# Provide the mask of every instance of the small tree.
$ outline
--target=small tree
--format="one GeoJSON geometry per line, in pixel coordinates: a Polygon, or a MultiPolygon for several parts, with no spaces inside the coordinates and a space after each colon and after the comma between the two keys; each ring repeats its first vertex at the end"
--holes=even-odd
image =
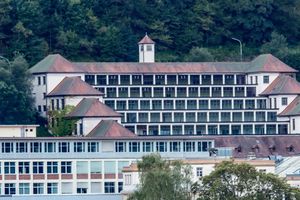
{"type": "Polygon", "coordinates": [[[190,200],[192,195],[191,188],[192,184],[191,179],[192,172],[190,166],[184,165],[180,162],[176,162],[166,161],[162,159],[160,155],[156,154],[152,154],[143,157],[142,160],[138,162],[138,167],[140,174],[140,184],[136,191],[128,198],[131,200],[190,200]]]}
{"type": "Polygon", "coordinates": [[[188,55],[185,58],[186,61],[191,62],[210,62],[214,61],[214,56],[210,53],[208,49],[206,48],[193,47],[190,51],[188,55]]]}
{"type": "Polygon", "coordinates": [[[54,136],[67,136],[71,135],[74,128],[74,125],[76,121],[76,119],[67,119],[65,118],[67,114],[68,114],[73,110],[74,106],[67,105],[64,109],[61,110],[49,111],[49,118],[52,120],[54,120],[53,127],[51,124],[49,128],[50,130],[54,136]]]}
{"type": "Polygon", "coordinates": [[[231,161],[226,161],[217,166],[215,171],[213,171],[210,175],[203,177],[202,182],[198,188],[199,190],[199,196],[198,200],[219,200],[223,199],[230,200],[275,200],[292,199],[295,195],[290,186],[284,181],[273,174],[260,172],[256,170],[253,166],[244,163],[240,164],[235,164],[231,161]]]}

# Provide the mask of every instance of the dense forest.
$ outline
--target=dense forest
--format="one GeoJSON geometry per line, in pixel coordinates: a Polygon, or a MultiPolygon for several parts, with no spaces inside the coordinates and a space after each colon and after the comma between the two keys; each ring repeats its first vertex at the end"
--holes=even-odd
{"type": "Polygon", "coordinates": [[[11,59],[17,54],[22,54],[31,66],[50,53],[59,53],[71,60],[100,61],[137,61],[137,43],[147,32],[157,44],[157,61],[191,61],[214,60],[218,61],[239,59],[239,43],[230,38],[234,37],[243,41],[244,59],[248,60],[261,53],[272,53],[279,57],[292,66],[297,67],[297,63],[300,58],[300,0],[294,0],[173,0],[28,0],[0,0],[0,55],[11,59]]]}

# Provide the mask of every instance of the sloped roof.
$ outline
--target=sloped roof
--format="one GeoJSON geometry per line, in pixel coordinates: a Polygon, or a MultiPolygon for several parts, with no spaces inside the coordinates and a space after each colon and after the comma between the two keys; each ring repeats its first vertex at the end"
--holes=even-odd
{"type": "Polygon", "coordinates": [[[299,143],[300,135],[247,135],[243,136],[242,134],[238,136],[219,136],[215,137],[215,145],[218,149],[218,147],[232,147],[234,150],[233,157],[238,158],[246,158],[251,151],[257,158],[265,158],[271,155],[291,156],[296,155],[300,153],[300,147],[299,143]],[[292,148],[291,151],[288,149],[292,148]]]}
{"type": "Polygon", "coordinates": [[[259,95],[271,95],[286,94],[284,95],[300,94],[300,83],[295,79],[290,76],[286,75],[279,75],[261,94],[259,95]]]}
{"type": "Polygon", "coordinates": [[[300,116],[300,96],[298,96],[279,114],[279,116],[300,116]]]}
{"type": "Polygon", "coordinates": [[[73,63],[69,61],[59,54],[50,54],[31,68],[29,69],[30,73],[35,74],[48,72],[46,73],[53,73],[58,72],[62,73],[63,72],[72,73],[81,72],[80,69],[73,65],[73,63]]]}
{"type": "Polygon", "coordinates": [[[100,137],[117,138],[124,137],[128,138],[133,137],[137,137],[136,135],[129,130],[124,127],[118,123],[114,120],[103,120],[86,136],[89,137],[100,137]]]}
{"type": "Polygon", "coordinates": [[[281,61],[277,58],[270,54],[263,54],[258,56],[253,60],[252,59],[250,66],[247,70],[246,72],[250,73],[259,72],[289,72],[294,73],[298,71],[290,67],[281,61]]]}
{"type": "Polygon", "coordinates": [[[101,92],[95,89],[90,85],[82,80],[81,79],[80,77],[66,77],[47,95],[48,97],[55,96],[101,96],[105,95],[101,92]]]}
{"type": "Polygon", "coordinates": [[[142,63],[134,62],[70,62],[58,54],[54,55],[49,55],[30,69],[30,73],[77,73],[113,73],[120,74],[131,73],[135,74],[140,73],[147,73],[151,74],[156,73],[250,73],[271,72],[276,73],[280,72],[293,73],[298,72],[270,54],[264,54],[257,57],[252,62],[169,62],[142,63]]]}
{"type": "Polygon", "coordinates": [[[155,42],[146,34],[143,39],[138,42],[138,44],[154,44],[155,42]]]}
{"type": "Polygon", "coordinates": [[[72,112],[67,115],[67,117],[71,118],[76,117],[74,118],[81,117],[121,117],[122,115],[114,111],[114,110],[102,103],[96,98],[83,98],[80,102],[74,109],[72,112]]]}

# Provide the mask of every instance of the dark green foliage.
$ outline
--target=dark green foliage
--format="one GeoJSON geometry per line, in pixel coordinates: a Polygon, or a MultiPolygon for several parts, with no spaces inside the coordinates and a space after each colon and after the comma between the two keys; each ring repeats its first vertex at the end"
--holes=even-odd
{"type": "Polygon", "coordinates": [[[291,187],[283,180],[279,178],[275,175],[270,173],[265,173],[257,171],[254,167],[248,164],[243,163],[239,164],[235,164],[231,161],[226,161],[217,166],[216,168],[210,175],[203,177],[202,181],[196,189],[199,195],[198,200],[217,200],[221,199],[236,200],[273,200],[292,199],[297,195],[298,191],[293,191],[291,187]]]}
{"type": "Polygon", "coordinates": [[[0,114],[0,124],[28,124],[35,123],[36,112],[33,105],[34,101],[31,92],[31,81],[30,76],[27,71],[28,65],[22,56],[17,56],[13,61],[9,61],[4,59],[5,58],[0,58],[0,114]]]}
{"type": "Polygon", "coordinates": [[[214,57],[213,56],[209,51],[207,48],[205,48],[193,47],[190,51],[188,55],[186,56],[185,60],[189,62],[210,62],[214,61],[214,57]]]}
{"type": "Polygon", "coordinates": [[[185,166],[179,162],[172,162],[163,160],[158,154],[152,154],[143,157],[142,161],[138,161],[138,169],[141,174],[140,179],[140,185],[137,190],[128,198],[131,200],[171,200],[190,200],[192,196],[191,187],[192,184],[191,179],[191,174],[192,174],[190,166],[185,166]]]}
{"type": "MultiPolygon", "coordinates": [[[[28,61],[31,66],[50,53],[60,53],[67,58],[76,61],[137,61],[137,42],[147,33],[157,42],[156,61],[185,61],[193,47],[207,48],[216,61],[239,60],[237,44],[230,39],[233,37],[241,39],[244,45],[244,60],[249,60],[259,53],[260,48],[264,43],[273,44],[271,33],[275,32],[286,39],[289,49],[298,49],[300,37],[300,1],[296,0],[279,1],[275,0],[226,0],[189,0],[185,1],[179,0],[152,1],[148,0],[109,1],[105,0],[31,0],[1,0],[0,5],[0,54],[11,59],[18,52],[22,53],[28,61]]],[[[278,50],[285,53],[284,57],[289,57],[290,51],[278,50]]],[[[262,52],[273,51],[272,49],[264,47],[262,52]]]]}

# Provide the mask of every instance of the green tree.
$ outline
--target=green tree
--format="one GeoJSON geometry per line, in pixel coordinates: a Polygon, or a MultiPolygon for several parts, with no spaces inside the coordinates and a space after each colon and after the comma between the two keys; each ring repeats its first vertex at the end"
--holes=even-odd
{"type": "Polygon", "coordinates": [[[274,200],[291,199],[295,195],[293,191],[289,185],[283,180],[279,178],[275,175],[270,173],[265,173],[257,171],[253,166],[244,163],[236,164],[231,161],[226,161],[218,165],[214,171],[210,175],[203,177],[202,182],[198,188],[199,192],[199,196],[198,200],[218,200],[222,199],[231,200],[274,200]]]}
{"type": "Polygon", "coordinates": [[[25,59],[19,54],[13,61],[9,61],[2,58],[0,61],[0,117],[0,124],[30,124],[35,123],[36,111],[34,107],[34,100],[32,96],[31,87],[31,77],[27,70],[28,65],[25,59]]]}
{"type": "Polygon", "coordinates": [[[263,53],[270,53],[277,57],[281,59],[284,59],[288,54],[288,44],[285,37],[282,35],[275,32],[272,32],[271,36],[271,40],[268,42],[262,45],[260,50],[262,54],[263,53]]]}
{"type": "Polygon", "coordinates": [[[214,56],[210,53],[208,49],[206,48],[193,47],[190,51],[188,55],[185,58],[186,61],[191,62],[210,62],[214,61],[214,56]]]}
{"type": "Polygon", "coordinates": [[[191,199],[192,194],[190,189],[192,184],[191,179],[192,172],[191,171],[191,167],[183,164],[179,162],[172,162],[163,160],[160,155],[156,154],[152,154],[143,157],[141,161],[138,162],[138,167],[140,174],[140,185],[137,189],[129,198],[131,200],[171,200],[187,200],[191,199]]]}
{"type": "Polygon", "coordinates": [[[74,106],[67,105],[64,109],[61,110],[49,111],[49,114],[50,120],[53,120],[53,123],[48,123],[53,125],[50,125],[49,129],[53,136],[61,137],[62,136],[69,136],[71,135],[73,130],[74,130],[74,125],[77,120],[75,119],[67,119],[66,116],[68,114],[74,109],[74,106]]]}

